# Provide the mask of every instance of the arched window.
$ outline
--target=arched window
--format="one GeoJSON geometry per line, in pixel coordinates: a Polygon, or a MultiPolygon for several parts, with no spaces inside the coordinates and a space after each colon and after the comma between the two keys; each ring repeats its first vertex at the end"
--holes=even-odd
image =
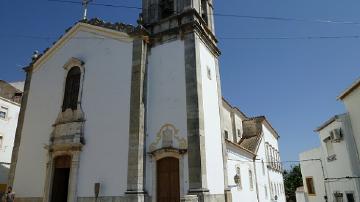
{"type": "Polygon", "coordinates": [[[66,109],[72,108],[70,109],[75,110],[77,109],[78,97],[79,92],[80,84],[81,71],[79,67],[72,67],[68,73],[66,80],[65,90],[63,104],[62,109],[63,113],[66,109]]]}

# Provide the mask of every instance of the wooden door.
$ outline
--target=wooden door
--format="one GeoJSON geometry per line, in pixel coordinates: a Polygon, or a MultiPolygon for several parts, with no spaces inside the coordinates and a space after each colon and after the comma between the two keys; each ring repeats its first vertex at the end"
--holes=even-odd
{"type": "Polygon", "coordinates": [[[62,156],[55,159],[55,165],[52,183],[51,202],[67,202],[68,192],[69,177],[70,173],[71,157],[67,156],[62,156]]]}
{"type": "Polygon", "coordinates": [[[164,158],[157,161],[157,202],[179,202],[180,200],[180,189],[179,168],[179,160],[176,158],[164,158]]]}

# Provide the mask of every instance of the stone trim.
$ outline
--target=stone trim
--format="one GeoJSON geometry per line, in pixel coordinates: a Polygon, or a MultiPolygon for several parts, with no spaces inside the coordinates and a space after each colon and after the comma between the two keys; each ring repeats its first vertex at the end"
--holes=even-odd
{"type": "Polygon", "coordinates": [[[128,196],[129,201],[144,201],[145,196],[144,183],[145,185],[144,160],[145,148],[144,144],[145,140],[145,106],[144,101],[145,97],[144,92],[146,78],[145,77],[146,73],[147,49],[147,44],[143,39],[139,38],[133,41],[133,50],[132,73],[131,86],[130,109],[129,138],[128,166],[127,187],[126,195],[128,196]]]}
{"type": "Polygon", "coordinates": [[[26,73],[26,77],[25,82],[23,95],[21,103],[21,107],[20,109],[18,123],[15,136],[14,145],[13,149],[12,154],[10,169],[8,179],[8,186],[13,186],[17,163],[19,151],[21,140],[22,133],[25,116],[26,109],[27,107],[27,103],[30,89],[32,74],[32,70],[27,68],[25,68],[26,73]]]}
{"type": "MultiPolygon", "coordinates": [[[[220,73],[219,62],[220,61],[216,60],[216,78],[217,82],[218,100],[219,104],[220,122],[221,134],[222,146],[223,162],[224,182],[225,191],[224,189],[225,198],[225,202],[232,202],[232,199],[231,188],[229,188],[228,177],[228,168],[227,163],[228,159],[227,146],[225,138],[224,129],[224,123],[223,106],[223,102],[221,86],[221,78],[220,73]]],[[[236,135],[236,130],[235,133],[236,135]]]]}
{"type": "Polygon", "coordinates": [[[200,198],[204,193],[208,192],[207,182],[206,167],[205,142],[203,111],[203,105],[201,77],[201,73],[199,45],[198,36],[194,32],[184,35],[185,51],[186,96],[187,114],[188,147],[189,180],[189,195],[196,195],[200,198]]]}
{"type": "Polygon", "coordinates": [[[66,150],[57,150],[59,151],[49,152],[48,155],[48,160],[47,165],[45,182],[44,191],[44,197],[42,201],[42,202],[46,202],[50,201],[51,198],[52,182],[54,171],[54,161],[57,157],[66,155],[71,157],[71,162],[69,180],[68,193],[68,197],[67,201],[70,202],[76,202],[77,200],[77,187],[78,175],[80,156],[80,150],[76,150],[70,151],[66,150]]]}

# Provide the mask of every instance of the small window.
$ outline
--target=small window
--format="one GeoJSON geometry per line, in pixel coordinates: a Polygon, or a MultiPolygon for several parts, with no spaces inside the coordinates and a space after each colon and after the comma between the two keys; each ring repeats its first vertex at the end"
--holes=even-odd
{"type": "Polygon", "coordinates": [[[343,198],[343,193],[337,192],[335,192],[334,195],[335,202],[343,202],[344,201],[343,198]]]}
{"type": "Polygon", "coordinates": [[[347,202],[355,202],[354,195],[353,193],[346,193],[347,202]]]}
{"type": "Polygon", "coordinates": [[[250,190],[253,190],[254,186],[253,181],[253,175],[251,170],[249,170],[249,180],[250,190]]]}
{"type": "Polygon", "coordinates": [[[228,141],[229,136],[228,138],[229,134],[228,136],[228,131],[225,130],[224,132],[225,136],[225,140],[226,138],[228,141]]]}
{"type": "Polygon", "coordinates": [[[306,184],[308,192],[308,194],[313,195],[317,194],[315,192],[314,182],[312,177],[307,177],[306,180],[306,184]]]}
{"type": "Polygon", "coordinates": [[[8,108],[6,107],[1,106],[0,111],[0,118],[2,119],[6,119],[8,111],[8,108]]]}
{"type": "Polygon", "coordinates": [[[212,80],[212,76],[210,67],[208,65],[207,68],[207,75],[209,80],[212,80]]]}
{"type": "Polygon", "coordinates": [[[239,137],[241,137],[241,133],[240,129],[237,129],[238,138],[239,137]]]}
{"type": "Polygon", "coordinates": [[[0,136],[0,149],[4,148],[3,147],[3,136],[0,136]]]}
{"type": "Polygon", "coordinates": [[[234,178],[235,183],[237,186],[238,190],[241,190],[242,188],[241,172],[240,166],[236,166],[236,174],[234,178]]]}
{"type": "Polygon", "coordinates": [[[265,197],[265,199],[268,199],[268,190],[266,184],[264,187],[265,197]]]}
{"type": "Polygon", "coordinates": [[[262,161],[262,167],[263,175],[265,175],[265,164],[263,160],[262,161]]]}

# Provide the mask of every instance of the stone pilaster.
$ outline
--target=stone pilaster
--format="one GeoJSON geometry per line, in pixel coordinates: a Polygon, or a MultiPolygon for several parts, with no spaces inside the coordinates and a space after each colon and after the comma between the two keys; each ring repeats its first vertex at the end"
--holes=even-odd
{"type": "Polygon", "coordinates": [[[72,153],[72,160],[71,165],[69,178],[68,197],[68,202],[76,202],[77,200],[77,184],[79,165],[80,155],[80,151],[76,151],[72,153]]]}
{"type": "Polygon", "coordinates": [[[206,166],[205,143],[204,124],[203,116],[204,118],[202,92],[200,60],[199,43],[197,36],[194,32],[190,32],[184,36],[185,50],[185,63],[186,85],[186,94],[187,116],[188,146],[189,181],[189,195],[196,195],[199,197],[199,201],[204,198],[203,195],[208,193],[207,183],[206,166]]]}
{"type": "Polygon", "coordinates": [[[12,153],[11,164],[8,179],[8,186],[13,186],[16,168],[18,158],[18,154],[21,140],[23,126],[25,115],[27,104],[30,87],[31,79],[32,75],[32,71],[30,67],[25,68],[26,74],[26,78],[24,88],[23,96],[22,98],[20,111],[18,121],[15,137],[13,150],[12,153]]]}
{"type": "MultiPolygon", "coordinates": [[[[228,156],[226,144],[224,134],[224,125],[223,106],[223,101],[221,87],[221,81],[219,65],[219,61],[217,59],[216,62],[216,72],[217,86],[218,94],[219,108],[220,116],[221,134],[222,146],[223,162],[224,182],[225,191],[224,189],[225,198],[225,202],[232,202],[232,198],[231,189],[229,188],[228,177],[228,165],[227,167],[228,156]]],[[[235,130],[233,128],[235,135],[236,133],[236,128],[235,130]]],[[[235,126],[235,116],[234,119],[234,123],[233,123],[235,126]]]]}
{"type": "Polygon", "coordinates": [[[143,39],[138,38],[133,41],[133,56],[132,73],[131,86],[130,109],[129,139],[128,165],[127,188],[126,194],[129,201],[145,201],[144,181],[145,179],[144,166],[144,162],[145,148],[144,144],[145,138],[145,106],[144,101],[145,97],[144,94],[146,66],[147,45],[143,39]]]}

